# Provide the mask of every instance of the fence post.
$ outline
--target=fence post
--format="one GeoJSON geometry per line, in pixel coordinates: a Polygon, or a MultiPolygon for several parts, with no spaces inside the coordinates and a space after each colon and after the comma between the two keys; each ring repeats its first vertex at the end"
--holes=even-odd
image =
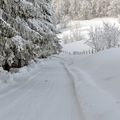
{"type": "Polygon", "coordinates": [[[89,51],[89,55],[91,53],[90,49],[89,51]]]}
{"type": "Polygon", "coordinates": [[[94,54],[94,50],[92,48],[92,54],[94,54]]]}

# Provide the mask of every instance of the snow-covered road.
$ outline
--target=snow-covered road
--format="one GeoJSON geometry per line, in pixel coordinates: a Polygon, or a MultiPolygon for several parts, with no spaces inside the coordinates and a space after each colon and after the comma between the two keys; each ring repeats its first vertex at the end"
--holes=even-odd
{"type": "Polygon", "coordinates": [[[73,83],[64,67],[61,63],[61,61],[56,58],[52,58],[52,60],[50,60],[43,65],[41,65],[39,71],[33,75],[33,77],[28,80],[26,80],[25,84],[24,82],[15,86],[10,88],[9,91],[0,91],[0,120],[84,120],[83,117],[82,113],[79,106],[80,106],[76,96],[74,87],[73,83]]]}

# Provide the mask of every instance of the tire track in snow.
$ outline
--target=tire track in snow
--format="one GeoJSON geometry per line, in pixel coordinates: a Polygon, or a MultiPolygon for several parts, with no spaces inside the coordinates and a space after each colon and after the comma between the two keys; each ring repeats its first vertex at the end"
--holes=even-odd
{"type": "MultiPolygon", "coordinates": [[[[74,78],[72,74],[65,63],[64,62],[60,63],[62,64],[66,72],[67,73],[73,87],[73,91],[76,99],[76,101],[79,107],[79,112],[81,116],[81,118],[82,120],[86,120],[85,117],[85,116],[82,109],[81,108],[80,102],[77,94],[75,89],[77,89],[75,87],[74,78]]],[[[73,62],[70,62],[71,65],[73,62]]]]}
{"type": "Polygon", "coordinates": [[[2,97],[0,99],[0,120],[49,120],[77,120],[84,120],[81,115],[80,110],[79,112],[79,107],[74,91],[73,85],[64,67],[60,62],[62,61],[60,60],[52,60],[52,62],[50,63],[46,63],[44,68],[42,72],[44,74],[38,73],[28,82],[17,88],[16,91],[10,92],[6,94],[2,97]],[[44,81],[47,80],[46,82],[44,81]]]}

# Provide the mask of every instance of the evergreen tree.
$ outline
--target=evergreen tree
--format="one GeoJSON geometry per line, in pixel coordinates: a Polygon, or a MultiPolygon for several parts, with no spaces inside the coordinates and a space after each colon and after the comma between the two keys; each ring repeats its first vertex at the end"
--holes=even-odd
{"type": "Polygon", "coordinates": [[[55,25],[54,17],[51,5],[51,1],[49,0],[0,0],[0,58],[0,66],[3,66],[4,68],[8,67],[8,69],[12,67],[21,67],[28,64],[28,61],[37,57],[41,58],[42,57],[47,57],[47,56],[52,54],[57,53],[60,51],[60,46],[58,42],[58,40],[55,34],[55,25]]]}

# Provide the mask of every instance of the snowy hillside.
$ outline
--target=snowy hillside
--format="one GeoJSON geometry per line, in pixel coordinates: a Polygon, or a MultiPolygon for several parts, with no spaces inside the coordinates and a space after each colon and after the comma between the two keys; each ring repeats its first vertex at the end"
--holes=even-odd
{"type": "Polygon", "coordinates": [[[82,41],[78,41],[70,43],[63,45],[63,49],[61,50],[66,51],[72,53],[77,52],[75,51],[82,52],[85,50],[91,50],[91,46],[90,48],[86,43],[85,40],[80,40],[82,41]]]}
{"type": "Polygon", "coordinates": [[[89,47],[88,41],[90,41],[89,35],[89,31],[90,31],[92,27],[98,27],[103,26],[103,23],[110,23],[111,25],[115,25],[119,27],[120,27],[120,26],[119,22],[117,18],[97,18],[95,19],[90,20],[76,21],[71,21],[66,24],[65,27],[61,27],[64,25],[61,24],[57,25],[58,30],[60,30],[60,34],[59,32],[58,36],[61,40],[63,42],[61,42],[63,47],[63,51],[65,51],[73,53],[75,51],[79,51],[79,52],[83,51],[90,50],[92,49],[90,45],[89,47]]]}

